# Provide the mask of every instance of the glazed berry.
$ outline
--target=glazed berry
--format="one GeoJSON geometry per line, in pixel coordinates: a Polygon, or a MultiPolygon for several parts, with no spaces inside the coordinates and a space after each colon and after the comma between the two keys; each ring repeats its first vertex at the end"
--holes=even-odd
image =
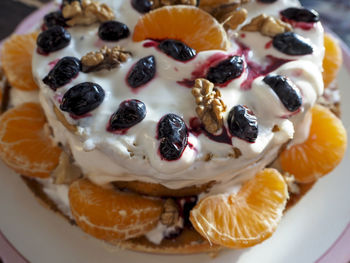
{"type": "Polygon", "coordinates": [[[105,41],[117,41],[126,38],[130,35],[130,31],[126,25],[120,22],[116,21],[106,21],[101,24],[98,31],[98,34],[101,39],[105,41]]]}
{"type": "Polygon", "coordinates": [[[192,225],[189,219],[190,217],[190,212],[195,206],[197,204],[198,198],[197,196],[192,196],[194,197],[188,197],[184,198],[184,203],[182,209],[182,214],[184,221],[184,225],[187,226],[192,226],[192,225]]]}
{"type": "Polygon", "coordinates": [[[84,82],[75,86],[70,89],[64,94],[60,108],[62,110],[70,113],[76,116],[81,116],[86,114],[95,109],[104,101],[105,93],[101,86],[95,83],[88,82],[84,82]]]}
{"type": "Polygon", "coordinates": [[[269,4],[276,2],[278,0],[258,0],[258,2],[269,4]]]}
{"type": "Polygon", "coordinates": [[[295,21],[300,22],[312,23],[319,22],[320,18],[319,19],[319,15],[315,10],[311,9],[303,8],[298,8],[292,7],[294,8],[288,8],[282,11],[281,14],[286,19],[295,21]]]}
{"type": "Polygon", "coordinates": [[[242,105],[237,105],[232,108],[229,114],[228,119],[228,126],[231,134],[243,140],[253,143],[256,141],[258,134],[258,125],[256,116],[246,107],[242,105]]]}
{"type": "Polygon", "coordinates": [[[158,125],[158,138],[160,141],[160,146],[159,148],[161,156],[165,159],[170,161],[179,159],[187,145],[188,135],[187,128],[182,118],[177,115],[173,114],[166,114],[160,121],[158,125]]]}
{"type": "Polygon", "coordinates": [[[38,51],[41,53],[47,53],[45,54],[52,52],[62,49],[68,46],[71,40],[71,36],[70,33],[61,26],[54,26],[39,34],[37,41],[38,51]]]}
{"type": "Polygon", "coordinates": [[[65,57],[60,60],[57,63],[54,67],[43,80],[44,83],[54,90],[67,84],[74,78],[78,75],[81,68],[81,65],[80,60],[74,57],[65,57]]]}
{"type": "Polygon", "coordinates": [[[308,44],[304,38],[292,32],[288,32],[276,35],[273,39],[273,45],[276,49],[285,54],[290,55],[303,55],[312,54],[313,50],[312,46],[308,44]]]}
{"type": "Polygon", "coordinates": [[[229,58],[219,63],[219,64],[215,66],[210,68],[207,74],[207,79],[215,84],[222,84],[228,81],[240,77],[244,69],[244,63],[242,57],[238,56],[233,56],[229,58]]]}
{"type": "Polygon", "coordinates": [[[45,24],[46,28],[50,28],[54,26],[58,26],[67,27],[66,20],[63,16],[62,13],[63,12],[59,10],[59,11],[52,12],[44,16],[44,26],[45,24]]]}
{"type": "Polygon", "coordinates": [[[182,42],[177,40],[168,39],[163,41],[158,45],[159,49],[166,54],[171,57],[177,60],[182,61],[187,61],[191,59],[196,56],[196,51],[182,42]]]}
{"type": "Polygon", "coordinates": [[[146,13],[150,11],[151,11],[152,5],[152,3],[148,0],[131,0],[131,3],[134,9],[141,13],[146,13]]]}
{"type": "Polygon", "coordinates": [[[291,80],[283,76],[279,75],[268,75],[262,80],[271,87],[280,99],[283,105],[291,112],[293,112],[297,110],[301,107],[302,103],[302,98],[299,91],[291,80]]]}
{"type": "Polygon", "coordinates": [[[182,233],[184,229],[183,227],[175,226],[176,227],[171,227],[167,229],[166,230],[163,234],[164,234],[164,238],[167,239],[174,239],[181,235],[181,233],[182,233]]]}
{"type": "Polygon", "coordinates": [[[65,5],[66,4],[70,4],[74,2],[78,2],[81,3],[81,0],[63,0],[63,4],[65,5]]]}
{"type": "Polygon", "coordinates": [[[127,100],[122,102],[119,106],[118,110],[113,114],[110,120],[110,130],[114,131],[116,130],[120,130],[129,128],[137,124],[143,120],[145,118],[146,114],[146,107],[144,103],[138,100],[127,100]]]}
{"type": "Polygon", "coordinates": [[[155,75],[156,71],[156,64],[155,57],[153,56],[149,56],[141,59],[133,66],[129,73],[127,77],[127,81],[129,85],[133,88],[137,88],[147,83],[151,80],[152,80],[155,75]]]}

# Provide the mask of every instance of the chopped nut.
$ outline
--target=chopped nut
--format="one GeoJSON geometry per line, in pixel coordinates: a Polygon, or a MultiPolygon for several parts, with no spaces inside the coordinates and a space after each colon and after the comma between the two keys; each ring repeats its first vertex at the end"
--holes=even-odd
{"type": "Polygon", "coordinates": [[[191,5],[196,6],[198,0],[153,0],[152,3],[152,9],[156,9],[164,6],[179,5],[191,5]]]}
{"type": "Polygon", "coordinates": [[[291,193],[295,194],[299,194],[300,193],[300,189],[298,185],[295,180],[294,175],[292,175],[288,173],[284,173],[283,176],[284,179],[288,187],[288,191],[291,193]]]}
{"type": "Polygon", "coordinates": [[[280,20],[264,14],[262,14],[252,19],[251,22],[244,26],[242,28],[243,31],[254,32],[259,32],[263,35],[267,36],[272,37],[276,36],[278,34],[290,31],[292,31],[292,29],[291,25],[280,20]]]}
{"type": "Polygon", "coordinates": [[[204,159],[205,162],[209,162],[213,157],[213,154],[212,153],[208,153],[208,155],[207,153],[204,159]]]}
{"type": "Polygon", "coordinates": [[[213,133],[217,132],[222,127],[223,123],[223,114],[226,110],[226,106],[221,98],[221,94],[219,90],[215,88],[213,83],[205,79],[196,79],[195,84],[192,90],[192,95],[195,97],[197,106],[196,108],[196,112],[199,117],[204,124],[205,128],[208,132],[213,133]]]}
{"type": "Polygon", "coordinates": [[[248,14],[247,10],[243,8],[240,8],[235,11],[227,14],[223,17],[227,16],[227,18],[224,22],[224,26],[226,30],[230,29],[234,30],[246,20],[248,14]]]}
{"type": "Polygon", "coordinates": [[[272,132],[279,132],[280,130],[280,129],[278,125],[274,125],[272,129],[272,132]]]}
{"type": "Polygon", "coordinates": [[[234,156],[237,160],[241,155],[242,157],[242,153],[240,149],[236,147],[233,147],[234,155],[234,156]]]}
{"type": "Polygon", "coordinates": [[[116,46],[112,48],[108,48],[107,46],[103,46],[99,51],[95,52],[90,52],[82,57],[81,61],[82,65],[82,71],[86,73],[103,70],[104,69],[110,70],[117,67],[122,63],[127,61],[131,54],[130,52],[126,51],[122,48],[120,46],[116,46]]]}
{"type": "Polygon", "coordinates": [[[169,198],[169,199],[166,200],[164,204],[162,213],[160,219],[161,223],[167,226],[171,226],[176,224],[179,218],[179,214],[178,207],[175,202],[174,200],[169,198]]]}
{"type": "Polygon", "coordinates": [[[81,174],[81,170],[78,167],[73,164],[73,162],[68,155],[68,154],[63,151],[60,156],[59,161],[59,163],[55,170],[53,171],[52,176],[53,180],[55,184],[69,184],[80,177],[82,173],[81,174]]]}

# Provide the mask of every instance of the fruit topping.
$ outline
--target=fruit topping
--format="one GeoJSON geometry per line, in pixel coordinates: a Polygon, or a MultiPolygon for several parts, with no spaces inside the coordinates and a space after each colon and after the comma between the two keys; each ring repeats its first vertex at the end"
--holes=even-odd
{"type": "Polygon", "coordinates": [[[241,139],[251,143],[255,142],[258,136],[258,124],[257,119],[253,112],[245,106],[241,105],[238,105],[233,107],[229,113],[228,120],[227,119],[229,129],[231,134],[241,139]]]}
{"type": "Polygon", "coordinates": [[[131,4],[134,9],[141,13],[147,13],[152,10],[152,5],[151,1],[147,0],[131,0],[131,4]]]}
{"type": "Polygon", "coordinates": [[[273,39],[273,45],[276,49],[285,54],[290,55],[304,55],[311,54],[313,53],[313,49],[311,45],[307,43],[305,39],[299,35],[296,34],[292,32],[287,32],[280,34],[276,35],[273,39]]]}
{"type": "Polygon", "coordinates": [[[64,48],[68,46],[71,40],[71,36],[70,33],[61,26],[54,26],[40,33],[37,39],[38,52],[42,53],[47,54],[64,48]]]}
{"type": "Polygon", "coordinates": [[[302,103],[302,98],[299,90],[291,80],[284,76],[278,75],[271,75],[273,74],[266,76],[263,80],[266,84],[270,86],[279,98],[284,106],[291,112],[295,112],[296,111],[301,107],[302,103]]]}
{"type": "Polygon", "coordinates": [[[60,108],[62,110],[70,113],[76,116],[82,116],[95,109],[104,101],[105,93],[101,86],[95,83],[88,82],[84,82],[75,86],[70,89],[64,94],[60,108]]]}
{"type": "Polygon", "coordinates": [[[280,221],[288,199],[288,192],[286,183],[280,173],[274,169],[265,169],[257,174],[252,180],[245,182],[237,194],[221,194],[205,197],[192,209],[190,217],[193,226],[201,235],[212,243],[231,248],[239,249],[253,246],[269,238],[275,231],[280,221]]]}
{"type": "Polygon", "coordinates": [[[45,24],[46,28],[50,28],[54,26],[60,26],[65,27],[67,26],[66,21],[62,14],[62,11],[59,10],[59,11],[52,12],[44,16],[44,26],[45,24]]]}
{"type": "Polygon", "coordinates": [[[180,41],[175,40],[171,39],[167,39],[167,40],[162,41],[158,46],[159,49],[166,54],[171,57],[177,60],[182,61],[187,61],[191,59],[196,56],[196,51],[182,42],[180,41]]]}
{"type": "Polygon", "coordinates": [[[347,144],[347,136],[346,131],[340,119],[337,118],[331,111],[324,107],[316,104],[312,109],[312,117],[309,135],[305,142],[297,145],[294,145],[284,150],[280,156],[280,162],[283,170],[293,175],[297,182],[306,183],[312,182],[329,173],[340,163],[344,156],[347,144]]]}
{"type": "Polygon", "coordinates": [[[46,118],[44,113],[39,104],[35,103],[25,103],[7,111],[0,117],[0,154],[1,158],[7,165],[18,173],[27,176],[41,178],[46,178],[50,176],[51,172],[55,169],[58,164],[61,152],[60,148],[54,145],[50,137],[50,134],[45,130],[46,122],[46,118]]]}
{"type": "Polygon", "coordinates": [[[14,35],[5,41],[2,47],[1,54],[1,63],[8,80],[12,87],[25,91],[30,91],[38,89],[38,88],[34,81],[32,73],[32,59],[33,51],[35,48],[38,34],[37,32],[25,35],[14,35]]]}
{"type": "Polygon", "coordinates": [[[215,84],[223,84],[230,80],[237,78],[241,75],[244,70],[244,62],[241,56],[233,56],[221,62],[220,63],[213,67],[209,68],[206,78],[211,82],[215,84]]]}
{"type": "Polygon", "coordinates": [[[116,41],[129,37],[130,33],[129,28],[124,24],[120,22],[116,21],[106,21],[100,25],[98,32],[99,37],[103,40],[106,41],[116,41]]]}
{"type": "Polygon", "coordinates": [[[61,59],[60,59],[56,65],[54,67],[43,80],[44,83],[54,90],[67,84],[74,78],[77,76],[81,68],[81,65],[80,60],[74,57],[65,57],[61,59]]]}
{"type": "Polygon", "coordinates": [[[194,49],[198,52],[206,50],[220,49],[225,51],[229,46],[229,42],[227,38],[227,35],[223,27],[214,17],[202,10],[193,6],[180,5],[176,6],[167,6],[152,11],[142,16],[138,21],[134,29],[133,40],[139,42],[148,39],[158,40],[171,39],[176,39],[184,43],[194,49]]]}
{"type": "Polygon", "coordinates": [[[288,8],[282,11],[281,12],[282,17],[287,19],[295,21],[300,22],[312,23],[319,22],[320,18],[319,19],[319,14],[314,10],[313,9],[301,8],[291,7],[293,8],[288,8]]]}
{"type": "Polygon", "coordinates": [[[156,61],[154,56],[153,55],[151,56],[145,57],[141,59],[133,66],[128,74],[127,79],[128,84],[133,88],[138,88],[144,85],[153,79],[156,73],[156,61]]]}
{"type": "Polygon", "coordinates": [[[269,4],[276,2],[278,0],[258,0],[258,2],[269,4]]]}
{"type": "Polygon", "coordinates": [[[327,88],[336,78],[340,68],[342,64],[342,51],[337,40],[329,34],[325,34],[324,39],[325,54],[323,62],[323,77],[325,88],[327,88]]]}
{"type": "Polygon", "coordinates": [[[134,100],[127,100],[122,102],[119,106],[118,110],[111,116],[109,129],[113,131],[118,130],[126,129],[136,125],[137,124],[143,120],[146,116],[146,107],[144,103],[138,100],[132,99],[134,100]]]}
{"type": "Polygon", "coordinates": [[[173,114],[167,114],[161,119],[158,125],[158,138],[160,141],[160,146],[159,148],[161,156],[165,159],[169,161],[176,160],[180,158],[183,152],[187,145],[188,137],[188,133],[187,128],[182,118],[177,115],[173,114]]]}
{"type": "Polygon", "coordinates": [[[99,239],[112,242],[119,240],[124,240],[143,235],[156,227],[160,217],[162,209],[162,200],[157,198],[147,198],[140,195],[118,191],[111,188],[104,188],[96,185],[85,179],[81,179],[72,183],[69,189],[69,201],[72,213],[78,226],[87,233],[99,239]]]}

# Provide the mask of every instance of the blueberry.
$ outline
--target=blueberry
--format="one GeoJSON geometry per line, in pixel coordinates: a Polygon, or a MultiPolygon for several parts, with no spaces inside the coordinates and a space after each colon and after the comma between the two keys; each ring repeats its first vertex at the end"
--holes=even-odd
{"type": "Polygon", "coordinates": [[[152,80],[155,75],[156,71],[156,64],[155,57],[153,56],[149,56],[141,59],[133,66],[129,73],[127,77],[127,81],[129,85],[133,88],[137,88],[147,83],[151,80],[152,80]]]}
{"type": "Polygon", "coordinates": [[[172,227],[165,230],[163,234],[165,239],[174,239],[181,235],[181,233],[182,233],[184,229],[183,227],[175,226],[176,227],[172,227]]]}
{"type": "Polygon", "coordinates": [[[131,0],[131,3],[134,9],[141,13],[146,13],[150,11],[151,11],[152,5],[152,3],[148,0],[131,0]]]}
{"type": "Polygon", "coordinates": [[[258,2],[269,4],[276,2],[278,0],[258,0],[258,2]]]}
{"type": "Polygon", "coordinates": [[[66,4],[70,4],[77,1],[80,3],[81,3],[81,0],[63,0],[63,4],[65,5],[66,4]]]}
{"type": "Polygon", "coordinates": [[[61,59],[60,59],[54,67],[43,80],[44,83],[54,90],[67,84],[74,78],[77,76],[81,68],[81,65],[80,60],[74,57],[65,57],[61,59]]]}
{"type": "Polygon", "coordinates": [[[124,24],[120,22],[116,21],[106,21],[101,24],[98,31],[98,34],[101,39],[105,41],[116,41],[129,37],[130,33],[128,27],[124,24]]]}
{"type": "Polygon", "coordinates": [[[118,109],[112,116],[110,120],[110,128],[112,131],[126,129],[131,127],[137,124],[143,120],[145,118],[146,114],[146,107],[144,103],[138,100],[132,99],[134,100],[128,100],[124,101],[120,104],[118,109]]]}
{"type": "Polygon", "coordinates": [[[82,116],[95,109],[104,101],[105,93],[101,86],[95,83],[88,82],[84,82],[75,86],[70,89],[64,94],[60,108],[62,110],[70,113],[76,116],[82,116]]]}
{"type": "Polygon", "coordinates": [[[166,54],[171,57],[177,60],[183,61],[187,61],[191,59],[196,56],[196,51],[182,42],[176,40],[169,39],[162,41],[158,46],[159,49],[166,54]]]}
{"type": "Polygon", "coordinates": [[[197,204],[198,198],[197,196],[192,196],[194,197],[187,197],[185,198],[185,202],[183,206],[183,210],[182,212],[185,226],[191,226],[191,223],[189,219],[190,217],[190,212],[194,207],[197,204]]]}
{"type": "Polygon", "coordinates": [[[59,10],[59,11],[52,12],[44,16],[44,23],[47,28],[50,28],[54,26],[58,26],[67,27],[66,20],[63,16],[62,13],[63,12],[59,10]]]}
{"type": "Polygon", "coordinates": [[[280,34],[276,35],[273,39],[273,46],[279,51],[288,55],[303,55],[312,54],[313,52],[313,47],[308,44],[304,38],[292,32],[287,32],[280,34]]]}
{"type": "Polygon", "coordinates": [[[228,126],[230,131],[232,135],[237,137],[243,140],[253,143],[256,141],[258,134],[258,125],[256,116],[246,107],[242,105],[238,105],[233,107],[229,113],[228,120],[228,126]]]}
{"type": "Polygon", "coordinates": [[[302,98],[299,91],[296,87],[293,82],[292,82],[287,78],[283,76],[279,75],[268,75],[262,80],[271,87],[280,99],[282,103],[290,112],[294,112],[300,108],[302,104],[302,98]]]}
{"type": "Polygon", "coordinates": [[[44,53],[48,53],[56,51],[64,48],[68,46],[71,40],[71,36],[70,33],[61,26],[54,26],[40,33],[37,39],[37,44],[39,52],[44,53]]]}
{"type": "Polygon", "coordinates": [[[207,79],[215,84],[222,84],[228,81],[240,77],[244,69],[244,63],[242,57],[238,56],[233,56],[229,58],[219,63],[219,64],[215,66],[210,68],[207,74],[207,79]]]}
{"type": "Polygon", "coordinates": [[[166,114],[160,121],[158,125],[158,138],[160,141],[160,146],[159,148],[161,156],[165,159],[170,161],[179,159],[187,145],[188,137],[188,133],[187,128],[182,118],[174,114],[166,114]]]}
{"type": "Polygon", "coordinates": [[[292,7],[294,8],[288,8],[282,11],[281,14],[284,17],[290,20],[296,21],[299,22],[303,22],[312,23],[319,22],[320,18],[318,13],[314,10],[313,9],[301,8],[296,8],[292,7]]]}

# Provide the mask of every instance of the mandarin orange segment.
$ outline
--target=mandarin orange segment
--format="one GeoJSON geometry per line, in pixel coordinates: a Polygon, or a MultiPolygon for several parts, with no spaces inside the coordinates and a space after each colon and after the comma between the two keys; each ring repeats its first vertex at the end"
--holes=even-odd
{"type": "Polygon", "coordinates": [[[170,39],[180,40],[197,51],[210,50],[216,49],[227,50],[229,46],[227,35],[222,25],[217,22],[211,15],[196,7],[190,6],[167,6],[155,10],[141,17],[136,25],[134,29],[133,40],[137,42],[149,39],[159,40],[170,39]]]}
{"type": "Polygon", "coordinates": [[[311,109],[312,117],[309,135],[305,142],[291,147],[282,152],[280,156],[280,160],[283,170],[294,175],[297,181],[303,183],[309,183],[330,172],[341,162],[345,153],[347,142],[347,136],[346,131],[340,119],[339,119],[328,109],[320,105],[316,105],[311,109]]]}
{"type": "Polygon", "coordinates": [[[328,34],[325,34],[324,38],[325,56],[323,62],[323,67],[324,71],[323,73],[323,77],[325,88],[327,88],[336,78],[340,68],[342,64],[342,52],[338,42],[335,38],[328,34]]]}
{"type": "Polygon", "coordinates": [[[42,178],[49,177],[52,171],[57,167],[61,151],[59,147],[53,145],[53,143],[44,128],[46,121],[44,113],[39,104],[35,103],[25,103],[4,113],[0,118],[0,157],[7,165],[18,173],[27,176],[42,178]]]}
{"type": "Polygon", "coordinates": [[[26,91],[30,91],[38,89],[38,88],[33,79],[32,72],[32,56],[36,46],[36,39],[38,34],[37,32],[25,35],[14,35],[4,42],[3,47],[1,51],[1,59],[2,65],[11,86],[18,89],[26,91]]]}
{"type": "Polygon", "coordinates": [[[195,229],[212,243],[231,248],[239,249],[249,247],[262,242],[273,234],[282,216],[282,213],[286,205],[288,194],[287,186],[281,174],[276,169],[265,169],[257,174],[253,179],[245,183],[237,194],[223,194],[206,197],[197,204],[191,212],[190,219],[195,229]]]}
{"type": "Polygon", "coordinates": [[[153,229],[158,224],[162,209],[162,201],[159,199],[149,199],[135,194],[122,192],[112,189],[106,189],[92,183],[87,179],[80,179],[71,185],[69,191],[69,199],[72,213],[78,225],[82,230],[99,239],[111,242],[136,237],[146,233],[153,229]]]}

